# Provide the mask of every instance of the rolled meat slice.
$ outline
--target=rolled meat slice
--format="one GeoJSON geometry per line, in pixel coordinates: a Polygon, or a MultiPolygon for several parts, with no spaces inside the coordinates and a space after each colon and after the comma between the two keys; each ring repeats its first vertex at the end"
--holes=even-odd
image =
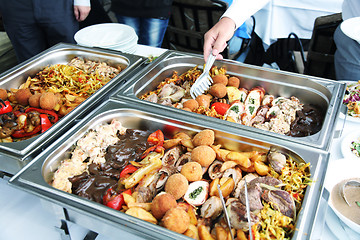
{"type": "Polygon", "coordinates": [[[165,166],[174,166],[177,160],[179,159],[181,151],[180,147],[177,146],[170,149],[166,152],[162,158],[162,165],[165,166]]]}
{"type": "Polygon", "coordinates": [[[223,163],[223,162],[216,160],[209,166],[208,172],[209,178],[213,180],[217,178],[221,178],[223,174],[224,173],[220,172],[220,169],[223,163]]]}
{"type": "Polygon", "coordinates": [[[220,198],[216,196],[212,196],[203,204],[200,211],[201,211],[201,217],[206,218],[215,218],[219,216],[222,212],[222,204],[220,198]]]}

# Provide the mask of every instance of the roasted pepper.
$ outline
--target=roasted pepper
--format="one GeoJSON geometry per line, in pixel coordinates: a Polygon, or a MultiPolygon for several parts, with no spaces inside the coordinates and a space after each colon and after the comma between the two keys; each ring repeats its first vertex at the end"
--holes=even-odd
{"type": "Polygon", "coordinates": [[[12,106],[11,106],[9,101],[5,101],[1,99],[0,100],[0,107],[1,105],[0,111],[0,115],[3,114],[11,112],[13,110],[12,106]]]}
{"type": "Polygon", "coordinates": [[[148,143],[154,144],[155,145],[151,147],[146,150],[142,155],[142,159],[146,157],[149,153],[154,151],[159,153],[163,151],[164,149],[163,145],[164,141],[164,135],[162,131],[160,130],[158,130],[149,135],[149,136],[147,140],[148,143]]]}
{"type": "Polygon", "coordinates": [[[128,165],[122,170],[120,174],[120,178],[123,178],[129,174],[131,174],[137,170],[138,168],[134,166],[131,164],[128,165]]]}
{"type": "Polygon", "coordinates": [[[11,136],[15,138],[21,138],[30,136],[34,135],[39,132],[41,131],[41,125],[37,126],[36,126],[33,131],[29,132],[25,132],[25,130],[23,129],[14,131],[12,135],[11,136]]]}
{"type": "Polygon", "coordinates": [[[39,109],[41,108],[38,108],[30,107],[26,109],[25,112],[26,113],[33,111],[36,111],[43,114],[47,114],[51,116],[53,117],[49,118],[49,120],[53,123],[57,122],[58,120],[58,116],[56,112],[51,110],[39,109]]]}
{"type": "Polygon", "coordinates": [[[40,114],[39,117],[40,115],[41,129],[41,133],[42,133],[49,129],[52,125],[49,119],[47,114],[40,114]]]}
{"type": "Polygon", "coordinates": [[[129,189],[125,191],[122,193],[118,193],[111,188],[109,189],[108,189],[106,193],[103,197],[103,204],[107,206],[116,210],[120,210],[122,206],[125,202],[124,200],[123,193],[125,193],[131,195],[131,189],[129,189]]]}

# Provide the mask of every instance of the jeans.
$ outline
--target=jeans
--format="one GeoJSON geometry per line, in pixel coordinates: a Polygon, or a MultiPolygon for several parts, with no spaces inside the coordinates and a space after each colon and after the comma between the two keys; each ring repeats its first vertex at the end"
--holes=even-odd
{"type": "Polygon", "coordinates": [[[136,33],[139,38],[138,43],[141,44],[156,47],[161,47],[162,43],[168,24],[169,19],[148,18],[134,17],[128,17],[120,15],[116,15],[119,23],[128,25],[134,28],[136,33]]]}
{"type": "Polygon", "coordinates": [[[338,80],[351,80],[356,81],[360,79],[360,43],[350,38],[344,34],[339,25],[334,34],[334,40],[336,44],[337,49],[335,53],[334,59],[336,78],[338,80]]]}

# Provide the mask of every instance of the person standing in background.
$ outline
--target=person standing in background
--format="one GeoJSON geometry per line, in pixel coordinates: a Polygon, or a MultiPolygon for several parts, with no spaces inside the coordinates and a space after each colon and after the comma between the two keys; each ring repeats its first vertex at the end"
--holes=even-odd
{"type": "Polygon", "coordinates": [[[26,60],[54,45],[60,42],[75,43],[74,34],[79,30],[79,22],[83,21],[88,15],[90,11],[90,0],[0,0],[0,12],[2,16],[4,27],[15,50],[18,61],[21,62],[26,60]]]}
{"type": "MultiPolygon", "coordinates": [[[[360,80],[360,43],[350,38],[344,34],[339,25],[334,34],[334,39],[337,49],[335,53],[334,59],[336,79],[339,80],[353,80],[355,81],[360,80]]],[[[344,0],[342,7],[342,17],[344,21],[350,18],[356,17],[360,17],[360,0],[344,0]]]]}
{"type": "Polygon", "coordinates": [[[156,47],[161,47],[162,43],[168,24],[169,19],[171,12],[172,0],[134,0],[130,1],[126,0],[112,0],[112,5],[111,10],[114,12],[119,23],[128,25],[134,28],[135,31],[139,38],[138,43],[141,44],[156,47]]]}

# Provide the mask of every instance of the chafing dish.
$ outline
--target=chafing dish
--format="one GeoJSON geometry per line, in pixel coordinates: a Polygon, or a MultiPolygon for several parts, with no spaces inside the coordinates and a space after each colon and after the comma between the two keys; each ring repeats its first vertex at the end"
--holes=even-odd
{"type": "Polygon", "coordinates": [[[144,58],[137,56],[110,50],[81,47],[77,45],[61,43],[35,56],[27,61],[22,63],[7,71],[0,76],[0,88],[8,89],[13,88],[18,88],[29,76],[33,76],[38,72],[48,65],[59,64],[65,64],[75,57],[80,57],[95,61],[102,61],[114,67],[120,66],[123,70],[117,76],[68,114],[61,119],[47,131],[37,136],[24,141],[8,143],[0,143],[0,171],[13,174],[26,164],[39,152],[53,140],[74,123],[76,119],[80,118],[93,108],[103,101],[119,84],[123,82],[125,78],[130,76],[133,70],[140,66],[145,60],[144,58]]]}
{"type": "Polygon", "coordinates": [[[167,130],[173,127],[186,131],[197,132],[206,128],[213,129],[216,133],[216,139],[225,145],[229,144],[234,148],[240,147],[244,149],[263,150],[273,147],[291,156],[298,161],[310,162],[311,177],[315,180],[307,189],[301,210],[299,214],[295,233],[291,239],[310,239],[313,231],[314,221],[317,217],[317,213],[329,157],[329,153],[320,149],[312,148],[306,145],[300,145],[290,141],[280,141],[267,135],[255,136],[252,132],[239,130],[235,133],[225,125],[220,125],[213,121],[199,121],[195,123],[189,118],[179,118],[177,114],[171,111],[162,111],[160,114],[158,106],[142,104],[124,99],[109,99],[89,114],[82,120],[61,136],[42,152],[37,157],[10,179],[10,184],[41,197],[55,208],[61,208],[65,209],[57,217],[73,222],[99,233],[109,237],[117,237],[124,231],[149,239],[189,239],[188,237],[175,233],[157,225],[152,224],[117,211],[100,204],[54,188],[48,184],[61,161],[69,156],[69,151],[76,141],[80,138],[90,129],[100,124],[109,122],[113,119],[119,120],[124,127],[154,131],[160,128],[167,135],[167,130]]]}
{"type": "Polygon", "coordinates": [[[136,101],[149,106],[156,106],[159,112],[170,111],[174,113],[193,120],[193,122],[211,121],[220,125],[227,126],[233,133],[241,133],[245,130],[250,131],[259,136],[264,135],[271,136],[281,141],[289,141],[321,149],[327,150],[333,137],[341,133],[342,129],[334,129],[340,111],[344,112],[346,110],[342,105],[341,100],[345,91],[345,85],[338,82],[320,78],[276,70],[249,65],[229,60],[217,61],[214,64],[219,67],[225,67],[228,75],[240,77],[241,81],[241,87],[248,89],[258,86],[262,86],[269,95],[287,97],[296,96],[303,104],[315,104],[323,110],[323,121],[321,130],[317,133],[310,136],[302,137],[291,137],[259,129],[190,112],[142,100],[139,97],[149,91],[153,90],[166,78],[172,76],[173,72],[177,71],[179,75],[196,66],[202,69],[204,64],[203,56],[173,51],[169,51],[159,58],[148,68],[140,72],[121,87],[117,93],[111,96],[114,98],[127,98],[132,101],[136,101]]]}

